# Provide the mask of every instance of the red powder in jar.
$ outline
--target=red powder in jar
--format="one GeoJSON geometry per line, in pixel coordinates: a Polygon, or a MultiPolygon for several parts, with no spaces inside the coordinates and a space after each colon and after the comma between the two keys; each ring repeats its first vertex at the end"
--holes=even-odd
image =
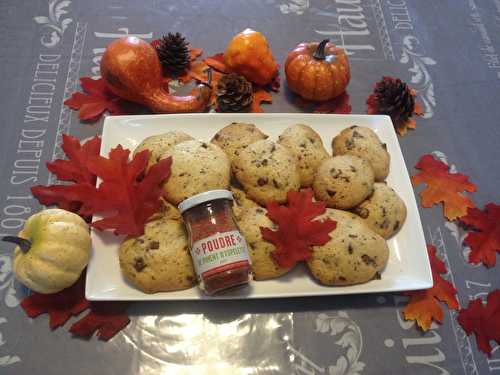
{"type": "MultiPolygon", "coordinates": [[[[190,237],[191,253],[197,274],[200,279],[202,288],[209,295],[249,282],[250,266],[250,260],[248,255],[246,242],[237,225],[232,214],[230,196],[228,191],[228,198],[222,199],[208,200],[186,209],[182,213],[190,237]]],[[[202,193],[207,195],[212,192],[202,193]]]]}

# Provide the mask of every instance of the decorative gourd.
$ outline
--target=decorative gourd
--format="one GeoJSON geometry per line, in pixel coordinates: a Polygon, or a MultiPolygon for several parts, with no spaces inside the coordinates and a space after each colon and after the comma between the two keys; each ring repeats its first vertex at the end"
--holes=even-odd
{"type": "Polygon", "coordinates": [[[267,40],[262,33],[250,29],[246,29],[232,38],[228,44],[224,53],[224,60],[226,65],[230,71],[240,74],[250,81],[262,85],[270,83],[278,72],[278,66],[273,56],[267,40]]]}
{"type": "Polygon", "coordinates": [[[136,37],[126,37],[111,42],[107,47],[101,61],[101,74],[109,90],[121,98],[144,105],[157,113],[181,113],[200,112],[204,111],[209,102],[211,90],[207,85],[198,85],[189,96],[177,96],[171,95],[164,89],[161,64],[156,51],[150,44],[136,37]]]}
{"type": "Polygon", "coordinates": [[[19,232],[18,237],[12,236],[3,237],[4,241],[12,242],[18,245],[15,249],[13,264],[13,269],[17,279],[23,284],[35,292],[46,294],[56,293],[74,284],[78,279],[89,261],[91,244],[88,226],[82,218],[75,214],[61,209],[47,209],[33,215],[27,220],[23,229],[19,232]]]}
{"type": "Polygon", "coordinates": [[[350,69],[347,56],[343,49],[337,47],[326,39],[319,43],[301,43],[295,47],[295,49],[288,54],[285,64],[285,73],[289,89],[307,100],[316,101],[328,101],[338,96],[344,92],[350,80],[350,69]]]}

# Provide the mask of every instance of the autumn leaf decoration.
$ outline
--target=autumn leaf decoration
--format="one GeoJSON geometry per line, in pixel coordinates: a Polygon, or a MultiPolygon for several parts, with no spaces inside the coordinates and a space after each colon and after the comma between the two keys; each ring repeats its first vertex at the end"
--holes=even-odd
{"type": "Polygon", "coordinates": [[[316,202],[313,199],[313,191],[310,189],[306,189],[299,192],[295,191],[289,191],[287,195],[287,205],[280,205],[274,201],[267,203],[268,217],[277,225],[278,229],[274,231],[268,228],[260,228],[263,238],[275,245],[276,250],[272,252],[272,256],[280,266],[288,268],[294,266],[297,262],[309,259],[312,253],[312,246],[319,246],[323,245],[330,240],[329,233],[334,230],[336,226],[336,222],[330,219],[318,220],[318,216],[324,213],[326,209],[325,203],[320,201],[316,202]]]}
{"type": "Polygon", "coordinates": [[[104,82],[101,78],[97,79],[93,79],[89,77],[81,77],[80,83],[84,93],[78,92],[73,93],[71,97],[63,102],[72,109],[80,111],[78,116],[81,120],[88,121],[96,121],[103,113],[107,111],[112,115],[122,115],[132,113],[137,106],[120,98],[109,91],[106,87],[104,82]]]}
{"type": "Polygon", "coordinates": [[[458,310],[459,304],[456,295],[457,291],[451,283],[441,277],[441,274],[448,273],[445,264],[436,255],[436,248],[432,245],[427,245],[427,249],[431,266],[433,281],[433,287],[425,290],[411,291],[403,293],[411,298],[403,310],[403,314],[406,320],[415,320],[420,328],[425,331],[428,330],[433,320],[442,323],[443,311],[439,302],[444,302],[451,309],[458,310]]]}
{"type": "Polygon", "coordinates": [[[497,289],[489,293],[485,305],[481,299],[475,299],[469,302],[468,307],[460,310],[457,319],[459,323],[468,335],[475,334],[477,346],[482,351],[490,356],[492,349],[490,341],[496,341],[497,344],[500,344],[500,290],[497,289]]]}
{"type": "Polygon", "coordinates": [[[129,161],[130,150],[123,149],[120,145],[110,151],[108,159],[99,155],[100,139],[96,137],[81,145],[77,139],[68,135],[63,135],[63,149],[70,160],[57,160],[48,164],[48,168],[61,180],[74,183],[65,185],[35,186],[31,188],[33,195],[44,205],[56,205],[84,216],[88,216],[99,213],[105,215],[102,219],[95,221],[90,225],[100,230],[113,229],[115,234],[123,234],[135,236],[143,234],[145,222],[155,213],[161,209],[160,197],[162,193],[161,182],[167,179],[170,174],[171,158],[164,159],[157,163],[145,173],[146,168],[149,157],[149,151],[145,150],[137,154],[129,161]],[[94,184],[97,175],[102,180],[97,188],[94,184]]]}
{"type": "Polygon", "coordinates": [[[410,178],[414,186],[424,183],[428,185],[420,194],[422,207],[428,208],[439,203],[443,203],[445,217],[449,220],[454,220],[466,214],[468,208],[474,207],[474,203],[467,196],[463,195],[463,191],[472,192],[476,191],[476,186],[468,180],[468,177],[459,173],[450,173],[448,165],[435,159],[432,155],[427,154],[421,157],[415,168],[422,171],[410,178]]]}
{"type": "Polygon", "coordinates": [[[466,215],[461,217],[460,221],[468,226],[472,227],[472,231],[468,232],[463,242],[470,247],[469,262],[476,264],[481,262],[488,267],[493,267],[496,263],[496,253],[500,251],[500,204],[488,203],[483,211],[476,208],[469,208],[466,215]]]}
{"type": "Polygon", "coordinates": [[[85,337],[89,337],[97,331],[97,336],[102,340],[108,340],[121,330],[127,326],[130,321],[129,317],[125,312],[126,305],[122,303],[110,302],[94,302],[90,303],[85,297],[85,290],[84,275],[74,285],[60,292],[53,294],[42,294],[34,292],[21,302],[21,306],[25,312],[29,317],[34,318],[45,313],[49,315],[49,326],[53,330],[65,324],[72,316],[76,316],[88,309],[90,309],[87,315],[75,322],[68,330],[76,336],[85,337]]]}

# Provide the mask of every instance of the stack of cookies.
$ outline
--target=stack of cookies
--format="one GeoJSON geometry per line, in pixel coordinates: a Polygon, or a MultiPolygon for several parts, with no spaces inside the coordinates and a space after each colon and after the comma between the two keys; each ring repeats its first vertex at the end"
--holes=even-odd
{"type": "Polygon", "coordinates": [[[327,152],[319,135],[309,126],[302,124],[291,125],[274,142],[253,124],[231,123],[217,132],[210,142],[199,141],[182,132],[174,131],[146,138],[137,148],[136,152],[146,149],[151,151],[150,166],[163,158],[173,157],[171,176],[165,184],[165,211],[146,226],[146,233],[140,237],[127,239],[120,248],[120,265],[127,280],[146,293],[188,288],[194,285],[195,277],[188,250],[187,239],[180,215],[174,205],[195,194],[214,189],[231,189],[235,200],[233,210],[241,230],[247,240],[255,280],[266,280],[280,277],[290,270],[276,264],[271,254],[276,248],[262,238],[260,227],[275,229],[274,224],[267,216],[266,203],[273,200],[285,204],[288,191],[303,188],[313,188],[316,199],[325,202],[328,208],[321,219],[328,218],[337,221],[337,228],[330,233],[331,240],[323,246],[316,246],[307,264],[312,276],[323,285],[348,285],[366,282],[380,277],[389,257],[389,250],[385,240],[400,229],[406,219],[406,206],[397,193],[384,182],[389,172],[390,156],[385,146],[371,129],[357,126],[346,128],[332,140],[332,153],[327,152]]]}

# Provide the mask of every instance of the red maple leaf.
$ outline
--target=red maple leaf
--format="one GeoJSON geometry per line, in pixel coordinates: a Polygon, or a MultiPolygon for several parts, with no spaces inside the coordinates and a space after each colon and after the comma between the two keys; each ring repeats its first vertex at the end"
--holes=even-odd
{"type": "Polygon", "coordinates": [[[63,134],[61,147],[68,159],[69,160],[58,159],[47,163],[47,167],[51,173],[55,174],[59,180],[76,182],[81,183],[87,182],[94,185],[96,181],[96,176],[89,171],[86,165],[90,157],[94,157],[100,154],[101,140],[99,136],[96,136],[87,141],[82,146],[77,138],[67,134],[63,134]]]}
{"type": "Polygon", "coordinates": [[[160,197],[162,193],[161,182],[167,179],[170,174],[171,159],[165,159],[156,164],[145,173],[146,166],[150,154],[148,150],[139,153],[129,162],[130,151],[123,149],[120,145],[110,151],[109,158],[99,156],[94,140],[89,141],[79,148],[75,145],[79,142],[70,137],[65,137],[65,151],[70,158],[67,163],[57,162],[57,170],[64,178],[76,183],[67,185],[35,186],[30,189],[34,196],[44,205],[57,205],[61,208],[76,212],[83,216],[88,216],[99,213],[104,214],[104,218],[91,224],[100,230],[114,229],[115,234],[139,235],[143,234],[145,222],[161,208],[160,197]],[[97,175],[103,180],[97,189],[92,182],[97,175]],[[82,175],[73,174],[76,167],[81,169],[82,175]]]}
{"type": "Polygon", "coordinates": [[[77,336],[84,337],[90,337],[97,331],[98,339],[107,341],[128,325],[130,321],[129,317],[125,312],[127,304],[116,302],[92,302],[90,306],[90,312],[71,326],[69,330],[72,333],[77,336]]]}
{"type": "Polygon", "coordinates": [[[337,97],[329,101],[320,104],[314,109],[314,113],[325,113],[346,114],[351,114],[352,108],[349,102],[349,96],[347,92],[344,93],[337,97]]]}
{"type": "Polygon", "coordinates": [[[20,305],[29,317],[34,318],[47,312],[49,316],[49,323],[51,330],[64,325],[71,316],[76,316],[89,307],[89,302],[84,298],[85,288],[84,277],[81,277],[74,285],[55,294],[42,294],[34,292],[23,300],[20,305]]]}
{"type": "Polygon", "coordinates": [[[87,167],[88,160],[99,155],[101,139],[97,136],[87,141],[82,145],[78,139],[70,135],[63,134],[63,141],[61,146],[69,160],[58,159],[47,163],[47,168],[56,175],[59,180],[75,182],[75,184],[69,185],[33,186],[31,190],[34,196],[38,199],[40,203],[47,206],[56,205],[60,208],[74,212],[78,212],[82,205],[83,197],[93,193],[95,190],[96,177],[87,167]]]}
{"type": "Polygon", "coordinates": [[[443,318],[443,311],[439,301],[446,303],[450,309],[458,309],[459,305],[456,296],[457,291],[451,283],[441,277],[441,274],[448,273],[445,264],[436,255],[436,248],[432,245],[427,245],[427,249],[431,266],[433,281],[433,287],[429,289],[423,290],[405,292],[404,294],[411,297],[403,310],[403,314],[406,320],[416,320],[417,324],[425,331],[428,330],[433,319],[441,323],[443,318]]]}
{"type": "Polygon", "coordinates": [[[486,305],[479,299],[475,299],[469,302],[468,307],[460,310],[457,319],[459,323],[468,335],[474,333],[476,338],[476,342],[479,349],[491,356],[492,348],[489,341],[493,340],[500,344],[500,290],[497,289],[489,293],[487,297],[487,301],[486,305]]]}
{"type": "Polygon", "coordinates": [[[90,171],[102,179],[101,183],[93,196],[86,198],[80,212],[84,215],[100,213],[107,213],[106,217],[92,223],[92,226],[100,230],[113,229],[115,234],[125,234],[133,236],[143,235],[144,231],[144,225],[149,218],[161,208],[162,182],[170,176],[171,158],[164,159],[154,165],[144,174],[150,155],[149,151],[145,150],[135,155],[133,159],[129,162],[130,151],[119,146],[110,151],[109,158],[98,156],[90,159],[87,164],[90,171]]]}
{"type": "Polygon", "coordinates": [[[263,238],[276,246],[276,250],[271,253],[274,258],[281,267],[290,268],[300,261],[309,259],[312,253],[311,246],[319,246],[324,244],[330,240],[329,233],[334,230],[336,226],[336,222],[330,219],[322,220],[315,220],[318,216],[324,213],[326,209],[326,204],[320,201],[316,202],[313,199],[313,191],[310,189],[305,189],[299,192],[295,191],[289,191],[287,195],[288,202],[286,206],[280,205],[276,202],[272,201],[267,204],[267,216],[279,227],[276,231],[266,228],[260,227],[263,238]]]}
{"type": "Polygon", "coordinates": [[[476,264],[481,262],[488,267],[493,267],[496,263],[496,252],[500,252],[500,206],[493,203],[488,203],[483,211],[476,208],[469,208],[466,215],[461,217],[460,220],[467,225],[471,226],[478,231],[468,233],[464,241],[471,249],[469,256],[469,262],[476,264]]]}
{"type": "Polygon", "coordinates": [[[96,302],[90,303],[85,297],[85,275],[83,274],[77,282],[72,286],[60,292],[52,294],[42,294],[34,292],[21,302],[21,306],[27,315],[32,318],[35,318],[42,314],[47,313],[49,316],[49,326],[53,330],[65,324],[72,316],[76,316],[90,307],[90,312],[71,326],[70,331],[77,336],[90,337],[97,329],[99,339],[104,340],[108,340],[121,330],[126,327],[130,320],[125,311],[126,305],[115,302],[96,302]]]}
{"type": "Polygon", "coordinates": [[[115,115],[128,114],[132,108],[131,104],[120,98],[109,91],[106,87],[104,81],[100,78],[95,80],[89,77],[80,78],[81,87],[86,93],[77,92],[73,93],[71,97],[63,103],[74,110],[79,110],[79,118],[82,120],[91,121],[96,120],[107,110],[110,114],[115,115]]]}
{"type": "Polygon", "coordinates": [[[420,169],[421,172],[411,177],[412,185],[418,185],[425,182],[427,186],[420,194],[422,206],[428,208],[441,202],[443,203],[445,217],[449,220],[453,220],[466,214],[468,208],[474,207],[474,203],[466,196],[460,193],[465,191],[470,192],[476,191],[476,186],[469,181],[467,176],[459,173],[450,173],[448,165],[435,159],[432,155],[427,154],[421,157],[415,168],[420,169]]]}

